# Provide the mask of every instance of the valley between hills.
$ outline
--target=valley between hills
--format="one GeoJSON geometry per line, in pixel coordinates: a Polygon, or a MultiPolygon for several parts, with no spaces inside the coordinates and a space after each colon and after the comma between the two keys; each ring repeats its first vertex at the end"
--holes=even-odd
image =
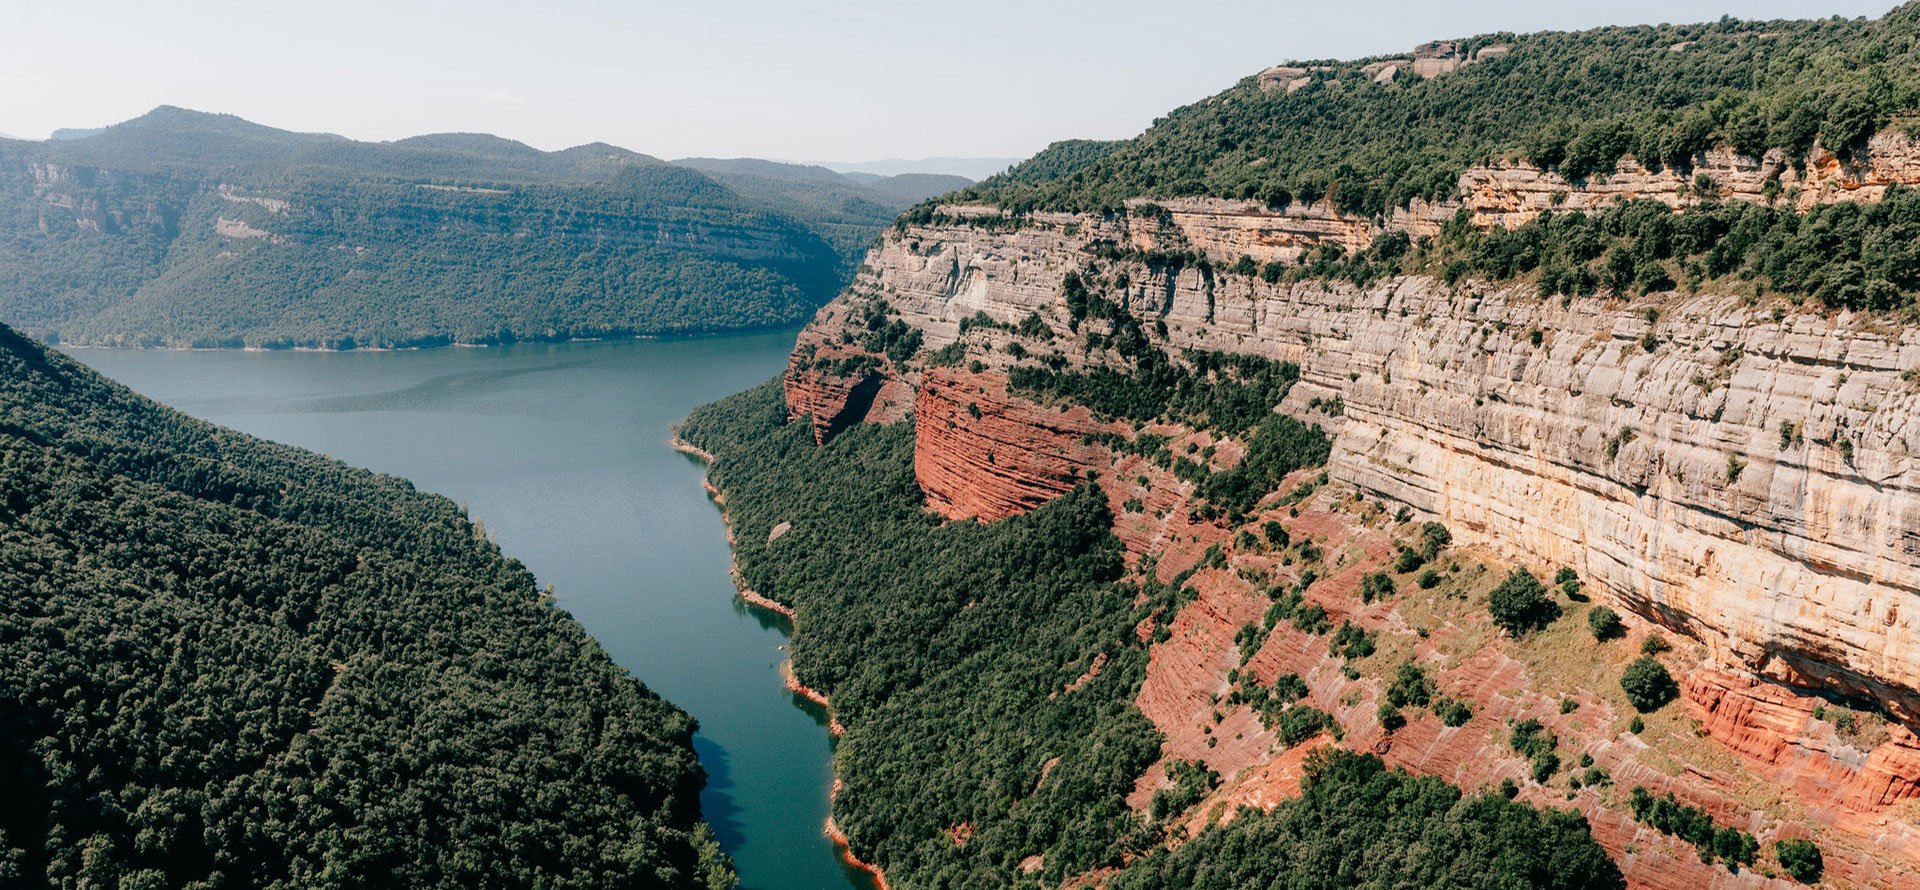
{"type": "MultiPolygon", "coordinates": [[[[1710,23],[1477,36],[1376,58],[1278,64],[1165,116],[1133,140],[1060,142],[1002,174],[901,207],[862,253],[808,225],[790,188],[779,211],[749,208],[752,164],[635,162],[603,181],[508,189],[538,220],[539,262],[577,263],[581,237],[632,259],[786,277],[771,310],[732,318],[745,328],[811,313],[779,378],[697,409],[674,432],[725,510],[740,595],[791,630],[789,686],[831,710],[834,840],[883,888],[1860,888],[1920,887],[1920,466],[1920,3],[1876,19],[1710,23]],[[558,209],[587,193],[619,204],[594,222],[558,209]],[[624,237],[687,225],[669,257],[624,237]]],[[[0,873],[27,886],[374,886],[394,867],[409,885],[734,887],[738,879],[700,807],[689,716],[622,673],[458,508],[401,482],[205,425],[141,400],[7,329],[0,556],[12,595],[0,620],[3,797],[32,802],[0,822],[0,873]],[[182,652],[155,681],[111,665],[182,652]],[[222,716],[236,689],[255,707],[222,716]]],[[[239,238],[265,256],[333,233],[268,229],[302,219],[388,234],[383,185],[350,191],[365,213],[283,214],[272,201],[325,203],[306,173],[278,171],[292,198],[203,179],[188,189],[203,253],[239,238]]],[[[132,307],[227,291],[153,264],[112,295],[9,285],[13,310],[113,341],[141,338],[132,307]]],[[[410,209],[450,252],[490,253],[508,231],[430,204],[485,187],[477,175],[405,186],[410,209]]],[[[463,342],[550,310],[514,285],[474,324],[426,325],[385,316],[352,344],[463,342]]],[[[576,302],[577,320],[495,337],[692,329],[691,315],[607,315],[576,302]]],[[[216,343],[302,342],[269,312],[261,325],[218,330],[216,343]]],[[[72,263],[132,244],[62,233],[72,263]]],[[[394,268],[441,286],[405,237],[394,268]]],[[[16,200],[47,219],[60,190],[16,200]]],[[[388,288],[329,290],[347,305],[388,288]]]]}

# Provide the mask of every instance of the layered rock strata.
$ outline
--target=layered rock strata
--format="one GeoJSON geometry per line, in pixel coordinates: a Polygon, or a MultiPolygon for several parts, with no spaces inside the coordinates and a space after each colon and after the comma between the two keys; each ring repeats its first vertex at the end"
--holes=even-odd
{"type": "Polygon", "coordinates": [[[913,408],[916,422],[915,473],[932,509],[952,518],[978,518],[989,521],[1023,513],[1066,492],[1083,480],[1085,469],[1104,461],[1104,450],[1087,443],[1088,434],[1112,430],[1115,425],[1096,423],[1086,408],[1048,409],[1008,396],[1000,375],[972,375],[944,369],[926,375],[913,408]]]}
{"type": "MultiPolygon", "coordinates": [[[[1335,477],[1438,517],[1464,538],[1532,562],[1571,566],[1631,611],[1703,641],[1722,664],[1785,682],[1874,699],[1911,722],[1920,711],[1920,644],[1912,624],[1920,588],[1920,481],[1912,456],[1920,441],[1920,337],[1863,317],[1814,315],[1713,296],[1542,302],[1524,288],[1452,287],[1418,276],[1365,289],[1322,283],[1279,285],[1219,271],[1100,260],[1102,244],[1150,245],[1173,234],[1162,220],[1092,216],[1042,219],[1008,233],[960,223],[906,228],[883,239],[851,292],[824,311],[802,346],[846,348],[836,336],[853,303],[881,298],[935,350],[964,338],[968,357],[991,372],[1021,363],[1009,345],[1070,368],[1117,364],[1120,357],[1070,334],[1061,281],[1071,271],[1105,280],[1106,295],[1166,334],[1156,342],[1171,352],[1193,348],[1258,354],[1299,363],[1304,378],[1287,407],[1337,399],[1345,411],[1330,470],[1335,477]],[[1017,335],[1011,327],[1035,314],[1055,333],[1052,338],[1017,335]],[[962,321],[983,314],[995,324],[962,331],[962,321]]],[[[948,505],[1025,503],[1032,494],[1005,487],[1012,477],[942,461],[966,453],[929,442],[920,455],[922,479],[957,479],[979,490],[940,494],[948,505]]],[[[867,416],[857,401],[824,384],[815,355],[797,352],[787,381],[793,409],[839,425],[867,416]]],[[[920,370],[886,365],[846,392],[917,386],[920,370]]],[[[1221,229],[1187,230],[1187,242],[1222,260],[1244,250],[1221,229]]],[[[935,439],[946,434],[923,421],[920,435],[935,439]]]]}

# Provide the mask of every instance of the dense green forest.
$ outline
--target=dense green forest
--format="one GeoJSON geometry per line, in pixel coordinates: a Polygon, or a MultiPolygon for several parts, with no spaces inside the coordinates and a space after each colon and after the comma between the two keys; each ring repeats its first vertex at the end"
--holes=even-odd
{"type": "Polygon", "coordinates": [[[1345,890],[1349,888],[1530,888],[1534,890],[1608,890],[1625,887],[1624,878],[1590,834],[1584,818],[1572,811],[1535,809],[1492,792],[1469,796],[1436,777],[1416,777],[1386,767],[1377,756],[1326,749],[1310,755],[1300,797],[1281,802],[1270,811],[1245,810],[1227,826],[1213,826],[1172,852],[1160,852],[1113,878],[1113,890],[1227,890],[1280,887],[1296,890],[1345,890]]]}
{"type": "Polygon", "coordinates": [[[883,187],[803,181],[778,163],[756,172],[698,171],[601,143],[546,153],[509,140],[477,134],[440,134],[378,144],[272,129],[227,116],[163,108],[85,138],[38,143],[0,140],[0,319],[43,336],[68,342],[204,346],[394,346],[755,328],[797,323],[841,289],[869,243],[900,208],[953,182],[883,187]]]}
{"type": "MultiPolygon", "coordinates": [[[[1121,549],[1104,495],[1088,484],[1028,514],[990,524],[946,523],[926,511],[914,477],[912,423],[854,426],[817,448],[805,422],[789,423],[778,380],[695,411],[681,436],[716,456],[710,479],[725,496],[743,585],[796,609],[792,658],[799,681],[827,693],[846,732],[836,748],[835,769],[843,785],[833,811],[859,857],[884,866],[893,885],[932,888],[990,888],[1053,883],[1097,867],[1117,866],[1159,847],[1178,803],[1164,795],[1151,821],[1129,811],[1123,798],[1159,753],[1160,735],[1132,703],[1145,676],[1146,651],[1135,629],[1150,618],[1164,629],[1183,601],[1184,575],[1167,584],[1122,580],[1121,549]],[[1020,863],[1037,853],[1041,865],[1029,876],[1020,863]],[[791,528],[772,541],[771,530],[783,522],[791,528]]],[[[1415,780],[1344,765],[1328,773],[1314,812],[1335,816],[1294,849],[1278,848],[1246,866],[1264,880],[1195,886],[1271,886],[1289,861],[1338,839],[1365,836],[1354,863],[1385,841],[1420,837],[1418,822],[1434,816],[1420,860],[1358,865],[1353,882],[1289,886],[1388,886],[1392,876],[1473,875],[1462,887],[1522,887],[1547,864],[1561,876],[1546,887],[1613,888],[1619,880],[1579,817],[1472,799],[1436,779],[1415,780]],[[1503,842],[1525,842],[1529,849],[1494,856],[1503,842]]],[[[1237,403],[1226,390],[1286,385],[1286,369],[1248,363],[1194,388],[1178,403],[1185,410],[1217,410],[1237,403]]],[[[1210,834],[1184,848],[1219,853],[1218,870],[1239,867],[1210,834]]],[[[1288,881],[1314,881],[1314,871],[1285,872],[1288,881]]],[[[1168,874],[1157,856],[1145,860],[1153,875],[1168,874]]],[[[1185,770],[1186,779],[1204,780],[1205,771],[1185,770]]]]}
{"type": "Polygon", "coordinates": [[[1883,311],[1910,307],[1920,289],[1920,192],[1895,184],[1874,204],[1842,202],[1799,211],[1747,201],[1708,201],[1679,214],[1654,199],[1619,202],[1598,213],[1545,213],[1514,229],[1480,230],[1461,216],[1447,223],[1438,236],[1414,243],[1398,232],[1383,235],[1367,250],[1348,255],[1331,246],[1312,250],[1296,265],[1270,264],[1258,273],[1268,279],[1346,279],[1363,286],[1389,275],[1416,272],[1436,273],[1452,284],[1465,277],[1501,282],[1530,276],[1541,297],[1585,297],[1599,294],[1630,295],[1709,287],[1756,296],[1775,292],[1796,303],[1811,299],[1831,308],[1883,311]]]}
{"type": "Polygon", "coordinates": [[[1908,3],[1878,20],[1752,21],[1600,28],[1589,31],[1487,34],[1457,41],[1460,56],[1470,58],[1486,47],[1505,46],[1508,52],[1429,78],[1407,74],[1379,84],[1360,69],[1372,60],[1299,62],[1310,82],[1298,90],[1262,90],[1253,76],[1224,92],[1173,111],[1131,141],[1059,143],[1017,167],[958,194],[1015,210],[1112,211],[1130,197],[1199,195],[1260,199],[1277,206],[1328,199],[1349,213],[1383,214],[1414,199],[1454,196],[1459,174],[1473,163],[1496,158],[1527,158],[1575,178],[1608,171],[1626,155],[1654,167],[1688,167],[1694,154],[1719,143],[1753,154],[1779,147],[1796,161],[1817,141],[1844,157],[1881,126],[1909,121],[1920,106],[1920,5],[1908,3]]]}
{"type": "Polygon", "coordinates": [[[0,326],[0,802],[0,886],[140,888],[641,887],[731,888],[734,876],[697,807],[704,776],[691,748],[692,719],[627,675],[452,503],[397,480],[218,428],[142,399],[36,342],[0,326]]]}

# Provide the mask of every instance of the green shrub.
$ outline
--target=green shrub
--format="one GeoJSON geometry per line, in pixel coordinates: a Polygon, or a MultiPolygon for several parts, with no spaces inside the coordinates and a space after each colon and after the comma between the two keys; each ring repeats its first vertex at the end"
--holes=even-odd
{"type": "Polygon", "coordinates": [[[1399,708],[1390,701],[1383,701],[1379,703],[1376,714],[1379,721],[1385,731],[1390,734],[1405,725],[1406,721],[1399,708]]]}
{"type": "Polygon", "coordinates": [[[1278,723],[1277,737],[1285,747],[1293,747],[1306,741],[1322,732],[1336,729],[1337,725],[1331,716],[1325,712],[1309,706],[1301,705],[1290,708],[1283,713],[1278,723]]]}
{"type": "MultiPolygon", "coordinates": [[[[1365,577],[1360,586],[1360,595],[1363,603],[1370,603],[1387,599],[1392,597],[1394,593],[1394,587],[1391,577],[1383,572],[1376,572],[1365,577]]],[[[1411,552],[1402,550],[1403,553],[1411,552]]]]}
{"type": "Polygon", "coordinates": [[[1537,719],[1531,718],[1515,722],[1512,726],[1509,738],[1509,744],[1512,750],[1530,758],[1538,758],[1541,754],[1553,752],[1557,747],[1557,737],[1537,719]]]}
{"type": "Polygon", "coordinates": [[[1420,553],[1410,548],[1403,546],[1397,552],[1392,568],[1395,573],[1403,573],[1411,572],[1420,567],[1426,561],[1420,553]]]}
{"type": "Polygon", "coordinates": [[[1375,651],[1374,635],[1348,621],[1343,623],[1331,640],[1331,653],[1350,660],[1367,657],[1375,651]]]}
{"type": "Polygon", "coordinates": [[[1240,664],[1244,666],[1258,651],[1266,639],[1266,629],[1256,622],[1248,622],[1236,633],[1236,641],[1240,654],[1240,664]]]}
{"type": "Polygon", "coordinates": [[[1824,868],[1823,856],[1818,846],[1809,840],[1801,839],[1782,839],[1776,845],[1776,857],[1785,871],[1796,880],[1802,883],[1815,883],[1821,879],[1824,868]]]}
{"type": "Polygon", "coordinates": [[[1471,720],[1472,711],[1469,705],[1458,700],[1444,697],[1435,703],[1433,710],[1440,718],[1445,726],[1452,727],[1462,726],[1471,720]]]}
{"type": "Polygon", "coordinates": [[[1324,608],[1316,604],[1309,604],[1296,609],[1293,614],[1292,623],[1295,628],[1307,633],[1317,635],[1324,634],[1331,630],[1332,626],[1324,608]]]}
{"type": "Polygon", "coordinates": [[[1397,706],[1425,707],[1432,701],[1435,689],[1434,683],[1420,666],[1410,661],[1405,661],[1398,666],[1394,682],[1387,688],[1387,700],[1397,706]]]}
{"type": "Polygon", "coordinates": [[[1624,628],[1619,614],[1609,606],[1598,605],[1589,611],[1587,618],[1588,625],[1595,639],[1605,641],[1624,635],[1624,628]]]}
{"type": "Polygon", "coordinates": [[[1650,712],[1658,709],[1678,696],[1679,690],[1674,680],[1664,665],[1653,657],[1643,655],[1630,664],[1620,678],[1621,687],[1634,707],[1641,712],[1650,712]]]}
{"type": "Polygon", "coordinates": [[[1558,617],[1560,608],[1546,595],[1546,589],[1532,572],[1524,568],[1515,568],[1503,582],[1490,593],[1489,610],[1495,623],[1516,638],[1531,631],[1544,628],[1558,617]]]}

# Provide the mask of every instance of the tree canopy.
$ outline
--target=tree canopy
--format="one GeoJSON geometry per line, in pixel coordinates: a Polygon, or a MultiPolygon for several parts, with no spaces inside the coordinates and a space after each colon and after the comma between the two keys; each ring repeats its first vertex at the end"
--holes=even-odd
{"type": "Polygon", "coordinates": [[[0,882],[10,887],[672,887],[731,888],[732,868],[698,813],[703,774],[691,748],[692,719],[626,674],[452,503],[398,480],[215,427],[140,398],[40,344],[0,326],[0,801],[0,882]]]}
{"type": "Polygon", "coordinates": [[[1377,756],[1325,748],[1310,754],[1300,797],[1282,802],[1266,813],[1247,808],[1225,826],[1212,825],[1189,842],[1169,852],[1161,851],[1116,876],[1110,885],[1115,890],[1225,890],[1252,887],[1286,887],[1295,890],[1344,890],[1348,888],[1409,887],[1484,890],[1524,887],[1540,890],[1612,890],[1626,886],[1622,876],[1590,833],[1584,818],[1574,811],[1534,808],[1490,792],[1469,796],[1437,777],[1416,777],[1386,766],[1377,756]]]}

